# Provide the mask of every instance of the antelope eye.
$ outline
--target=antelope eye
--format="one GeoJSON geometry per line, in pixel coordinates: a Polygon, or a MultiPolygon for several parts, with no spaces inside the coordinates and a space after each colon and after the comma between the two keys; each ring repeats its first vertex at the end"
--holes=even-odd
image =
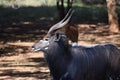
{"type": "Polygon", "coordinates": [[[45,41],[48,41],[50,39],[48,38],[44,38],[45,41]]]}

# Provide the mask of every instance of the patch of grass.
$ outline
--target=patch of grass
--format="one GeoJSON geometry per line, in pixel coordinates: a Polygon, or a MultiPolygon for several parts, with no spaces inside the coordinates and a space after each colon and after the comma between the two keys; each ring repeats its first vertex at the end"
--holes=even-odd
{"type": "Polygon", "coordinates": [[[17,5],[19,5],[23,7],[27,7],[31,6],[35,7],[42,6],[48,6],[46,5],[52,6],[56,4],[56,1],[54,0],[15,0],[17,1],[13,0],[0,0],[0,5],[5,7],[9,7],[13,5],[15,3],[17,5]]]}

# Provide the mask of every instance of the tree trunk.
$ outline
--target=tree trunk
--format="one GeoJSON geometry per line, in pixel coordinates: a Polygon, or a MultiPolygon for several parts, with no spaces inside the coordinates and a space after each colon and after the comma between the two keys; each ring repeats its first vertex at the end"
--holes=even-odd
{"type": "Polygon", "coordinates": [[[57,0],[57,8],[59,16],[59,18],[60,20],[64,18],[66,14],[69,10],[70,8],[71,10],[72,6],[73,0],[67,0],[67,8],[65,10],[64,1],[65,0],[57,0]]]}
{"type": "Polygon", "coordinates": [[[108,13],[109,27],[110,31],[113,32],[119,32],[119,28],[118,17],[116,11],[116,1],[114,0],[106,0],[107,3],[108,13]]]}
{"type": "Polygon", "coordinates": [[[67,0],[67,11],[68,13],[69,9],[73,8],[72,7],[73,0],[67,0]]]}
{"type": "Polygon", "coordinates": [[[64,4],[64,0],[57,0],[57,8],[60,21],[61,20],[65,17],[65,11],[64,4]]]}

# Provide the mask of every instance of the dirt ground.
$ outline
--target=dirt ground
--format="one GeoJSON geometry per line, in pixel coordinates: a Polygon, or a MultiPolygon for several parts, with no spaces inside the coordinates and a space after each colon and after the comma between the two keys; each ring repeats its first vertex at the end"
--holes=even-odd
{"type": "MultiPolygon", "coordinates": [[[[0,44],[0,80],[51,80],[50,73],[49,75],[49,70],[46,63],[44,58],[42,52],[36,53],[31,50],[31,47],[34,43],[35,42],[42,38],[46,33],[48,28],[46,29],[42,28],[40,29],[35,26],[32,26],[28,28],[27,27],[26,25],[25,28],[18,29],[20,28],[18,27],[9,27],[9,26],[5,28],[0,28],[1,32],[3,29],[3,31],[0,35],[1,39],[0,44]],[[17,34],[15,33],[19,31],[19,34],[17,34]],[[20,33],[24,31],[27,33],[20,33]],[[31,29],[35,31],[30,31],[29,30],[30,30],[31,29]],[[27,30],[30,32],[26,32],[26,30],[27,30]],[[37,34],[40,33],[42,34],[37,34]],[[36,28],[38,29],[35,29],[36,28]]],[[[108,25],[104,24],[78,24],[79,28],[79,45],[90,45],[102,43],[110,43],[115,44],[119,49],[120,47],[120,33],[113,33],[109,32],[108,27],[108,25]]],[[[27,22],[23,24],[28,24],[27,22]]],[[[29,23],[29,24],[33,25],[30,23],[29,23]]]]}

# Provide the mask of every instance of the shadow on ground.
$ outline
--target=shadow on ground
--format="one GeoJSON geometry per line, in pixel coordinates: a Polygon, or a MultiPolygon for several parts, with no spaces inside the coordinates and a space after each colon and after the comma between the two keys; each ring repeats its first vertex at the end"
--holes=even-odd
{"type": "Polygon", "coordinates": [[[56,13],[52,13],[56,11],[55,8],[56,7],[46,7],[48,6],[44,7],[22,7],[18,9],[6,8],[5,8],[1,6],[0,9],[0,41],[3,41],[5,43],[9,41],[19,41],[17,40],[26,41],[31,41],[35,40],[34,41],[39,38],[40,39],[46,32],[54,22],[53,23],[53,18],[54,18],[56,13]]]}

